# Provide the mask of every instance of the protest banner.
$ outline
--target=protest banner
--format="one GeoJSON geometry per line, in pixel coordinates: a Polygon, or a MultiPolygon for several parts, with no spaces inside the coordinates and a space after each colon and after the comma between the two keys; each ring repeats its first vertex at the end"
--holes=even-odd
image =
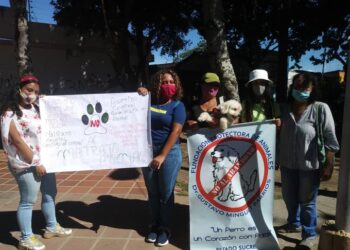
{"type": "Polygon", "coordinates": [[[40,156],[43,164],[48,172],[56,172],[90,170],[123,168],[144,167],[148,165],[152,158],[152,145],[150,132],[149,103],[149,96],[142,96],[136,93],[116,93],[114,94],[98,94],[76,95],[48,96],[41,97],[39,102],[42,122],[41,149],[40,156]]]}
{"type": "Polygon", "coordinates": [[[194,250],[198,249],[227,250],[256,249],[266,249],[270,250],[279,249],[278,242],[273,226],[273,208],[274,186],[275,156],[276,127],[273,121],[265,121],[267,122],[238,124],[224,131],[205,128],[196,131],[188,137],[190,219],[190,248],[194,250]]]}

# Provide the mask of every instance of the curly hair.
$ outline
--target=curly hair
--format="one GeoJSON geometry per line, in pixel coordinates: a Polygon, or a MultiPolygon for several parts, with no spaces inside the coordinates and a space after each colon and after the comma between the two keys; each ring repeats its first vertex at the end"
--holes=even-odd
{"type": "Polygon", "coordinates": [[[162,83],[163,77],[165,74],[169,74],[173,77],[175,85],[176,85],[176,92],[174,96],[173,97],[174,100],[180,100],[183,96],[183,90],[182,86],[181,81],[178,75],[174,70],[170,69],[162,69],[155,73],[155,74],[153,77],[153,81],[152,92],[154,96],[154,97],[157,101],[157,103],[160,99],[160,86],[162,83]]]}

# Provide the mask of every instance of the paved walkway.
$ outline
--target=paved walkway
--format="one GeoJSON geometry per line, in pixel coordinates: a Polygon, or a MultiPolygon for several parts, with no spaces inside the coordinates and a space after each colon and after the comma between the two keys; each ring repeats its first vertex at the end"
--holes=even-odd
{"type": "MultiPolygon", "coordinates": [[[[58,219],[62,226],[72,228],[73,235],[66,238],[56,238],[48,240],[42,239],[48,249],[65,249],[69,250],[82,249],[107,250],[118,249],[159,249],[152,244],[144,243],[147,222],[147,195],[142,176],[137,169],[122,169],[120,170],[108,170],[62,173],[57,174],[58,193],[57,198],[57,211],[58,219]]],[[[3,153],[1,150],[0,158],[0,250],[16,249],[19,237],[18,227],[16,221],[16,210],[19,198],[17,187],[7,168],[3,153]]],[[[189,230],[188,197],[176,195],[175,221],[171,243],[162,249],[189,249],[189,230]]],[[[319,227],[325,219],[333,219],[335,212],[335,191],[324,189],[319,198],[319,227]]],[[[279,179],[276,175],[276,193],[274,209],[274,225],[280,225],[285,222],[286,214],[285,207],[279,193],[279,179]]],[[[281,249],[294,249],[295,244],[300,240],[300,234],[279,235],[281,249]]],[[[37,202],[33,216],[33,223],[34,233],[38,235],[42,234],[41,230],[44,226],[44,220],[39,207],[40,202],[37,202]]]]}

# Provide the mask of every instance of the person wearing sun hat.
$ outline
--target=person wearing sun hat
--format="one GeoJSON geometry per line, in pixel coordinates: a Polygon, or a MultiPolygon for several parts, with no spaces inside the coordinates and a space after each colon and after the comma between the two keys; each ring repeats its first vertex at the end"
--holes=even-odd
{"type": "Polygon", "coordinates": [[[189,119],[187,120],[186,124],[189,129],[195,129],[203,127],[217,127],[219,123],[218,116],[218,112],[215,108],[219,105],[218,95],[220,88],[220,78],[216,73],[212,72],[205,72],[201,78],[200,88],[201,90],[201,94],[198,105],[194,105],[191,109],[188,115],[189,119]],[[203,112],[207,112],[212,116],[212,121],[202,121],[198,119],[203,112]]]}
{"type": "MultiPolygon", "coordinates": [[[[245,83],[245,87],[247,87],[247,97],[242,103],[241,122],[250,122],[263,121],[269,119],[277,119],[280,115],[279,106],[273,101],[271,92],[272,90],[273,81],[269,79],[267,70],[261,69],[254,69],[249,74],[249,80],[245,83]]],[[[278,121],[276,124],[278,125],[278,121]]]]}

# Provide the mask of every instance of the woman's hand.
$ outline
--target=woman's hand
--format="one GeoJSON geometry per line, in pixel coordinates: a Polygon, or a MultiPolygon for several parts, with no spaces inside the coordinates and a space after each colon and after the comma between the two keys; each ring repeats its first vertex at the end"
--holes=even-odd
{"type": "Polygon", "coordinates": [[[139,87],[137,90],[138,94],[142,95],[143,96],[148,95],[149,92],[147,88],[143,87],[139,87]]]}
{"type": "Polygon", "coordinates": [[[165,159],[165,156],[161,155],[159,155],[155,157],[150,164],[150,167],[155,170],[156,170],[160,169],[165,159]]]}
{"type": "Polygon", "coordinates": [[[323,181],[328,181],[332,176],[334,165],[333,166],[333,161],[330,162],[326,161],[325,166],[321,169],[320,176],[320,180],[323,181]]]}
{"type": "Polygon", "coordinates": [[[36,166],[36,172],[37,176],[41,177],[45,175],[46,174],[46,170],[44,166],[43,165],[40,165],[36,166]]]}
{"type": "Polygon", "coordinates": [[[194,120],[187,120],[185,124],[185,126],[184,130],[190,129],[188,130],[194,130],[198,129],[198,122],[194,120]]]}
{"type": "Polygon", "coordinates": [[[208,126],[212,128],[217,128],[219,125],[219,119],[215,117],[213,117],[212,121],[207,121],[208,126]]]}
{"type": "Polygon", "coordinates": [[[275,121],[275,124],[278,130],[279,128],[280,130],[282,123],[280,118],[277,118],[273,121],[275,121]]]}

